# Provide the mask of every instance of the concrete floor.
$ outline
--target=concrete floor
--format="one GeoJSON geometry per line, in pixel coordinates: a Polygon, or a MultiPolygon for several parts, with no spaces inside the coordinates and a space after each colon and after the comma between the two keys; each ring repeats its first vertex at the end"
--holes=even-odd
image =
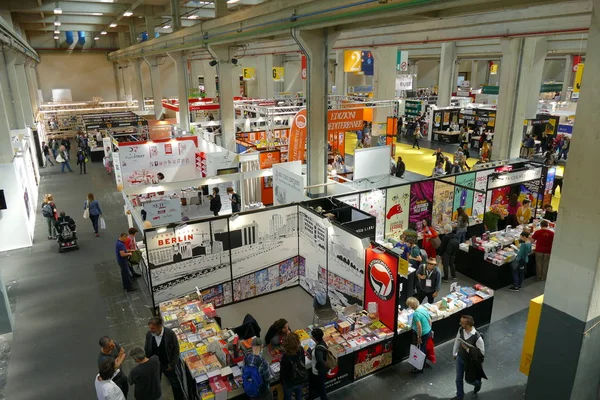
{"type": "MultiPolygon", "coordinates": [[[[119,271],[114,258],[114,244],[119,232],[127,229],[121,194],[115,190],[114,176],[107,176],[100,163],[88,164],[88,174],[70,173],[61,174],[57,166],[43,169],[39,194],[53,193],[58,209],[66,211],[76,220],[81,250],[58,254],[56,243],[46,239],[46,224],[40,216],[37,220],[34,245],[30,248],[0,254],[0,272],[8,288],[9,299],[15,315],[15,324],[11,342],[3,337],[1,349],[2,361],[10,357],[7,376],[5,363],[0,363],[0,399],[33,400],[93,399],[95,395],[93,380],[97,372],[98,338],[108,334],[127,348],[144,343],[147,319],[151,314],[147,292],[141,282],[136,283],[141,290],[132,294],[122,291],[119,271]],[[82,218],[84,200],[88,191],[94,192],[103,210],[108,229],[95,238],[90,223],[82,218]]],[[[491,380],[483,385],[486,399],[506,398],[519,399],[526,379],[518,371],[518,361],[529,299],[543,292],[543,284],[529,280],[521,293],[510,293],[506,289],[497,291],[491,325],[484,334],[490,348],[486,364],[491,380]]],[[[382,393],[381,399],[434,399],[453,396],[453,370],[448,344],[438,349],[438,365],[421,376],[410,376],[406,363],[399,365],[333,394],[333,399],[359,399],[375,393],[382,393]]],[[[220,311],[225,326],[236,326],[248,311],[258,319],[264,332],[274,320],[280,317],[288,318],[294,328],[308,325],[312,317],[310,298],[299,287],[224,308],[220,311]]],[[[172,400],[171,390],[165,387],[164,400],[172,400]]],[[[459,284],[473,284],[468,278],[460,277],[459,284]]],[[[131,361],[127,359],[124,370],[131,371],[131,361]]],[[[441,292],[448,291],[446,283],[441,292]]]]}

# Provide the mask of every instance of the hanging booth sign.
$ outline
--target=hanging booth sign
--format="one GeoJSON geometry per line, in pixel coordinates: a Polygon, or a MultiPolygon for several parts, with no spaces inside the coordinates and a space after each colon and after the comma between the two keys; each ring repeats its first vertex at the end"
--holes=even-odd
{"type": "Polygon", "coordinates": [[[357,108],[355,109],[331,110],[328,111],[328,132],[337,131],[352,131],[361,130],[363,127],[363,108],[357,108]]]}
{"type": "Polygon", "coordinates": [[[255,68],[245,67],[242,70],[242,74],[243,80],[254,80],[256,75],[255,70],[255,68]]]}
{"type": "Polygon", "coordinates": [[[166,224],[180,222],[182,217],[181,208],[181,201],[178,197],[174,199],[166,199],[158,201],[150,201],[143,204],[143,207],[146,212],[146,220],[151,222],[153,226],[163,225],[166,224]]]}
{"type": "Polygon", "coordinates": [[[398,50],[397,53],[397,57],[396,70],[402,72],[407,72],[408,70],[408,51],[402,51],[398,50]]]}
{"type": "Polygon", "coordinates": [[[577,69],[574,82],[573,89],[573,93],[579,93],[581,88],[582,79],[584,71],[584,63],[580,63],[577,65],[577,69]]]}
{"type": "Polygon", "coordinates": [[[412,75],[407,74],[404,74],[396,76],[396,80],[395,89],[396,91],[403,90],[412,90],[413,83],[413,79],[412,75]]]}
{"type": "Polygon", "coordinates": [[[304,55],[302,55],[301,58],[301,76],[303,80],[306,80],[307,78],[307,57],[304,55]]]}
{"type": "Polygon", "coordinates": [[[273,81],[280,82],[284,81],[284,67],[273,67],[272,69],[272,73],[273,81]]]}
{"type": "Polygon", "coordinates": [[[271,150],[269,151],[261,151],[259,157],[260,169],[265,169],[272,168],[273,165],[280,162],[280,154],[281,156],[280,150],[271,150]]]}
{"type": "Polygon", "coordinates": [[[362,54],[361,50],[344,50],[344,72],[360,72],[362,65],[362,54]]]}
{"type": "Polygon", "coordinates": [[[372,249],[368,248],[366,252],[365,291],[365,305],[373,302],[377,304],[379,318],[389,329],[394,329],[396,315],[395,315],[398,272],[398,257],[391,254],[380,249],[372,249]]]}
{"type": "Polygon", "coordinates": [[[290,131],[288,154],[288,161],[299,161],[304,162],[304,157],[307,133],[307,116],[306,109],[302,109],[296,113],[293,119],[290,131]]]}
{"type": "Polygon", "coordinates": [[[539,179],[541,178],[542,168],[535,168],[533,169],[528,169],[520,171],[510,172],[505,174],[501,174],[494,176],[490,176],[488,184],[488,190],[502,187],[510,185],[529,181],[539,179]]]}
{"type": "Polygon", "coordinates": [[[373,55],[371,51],[366,50],[361,52],[361,71],[365,74],[363,75],[372,76],[374,75],[374,60],[373,55]]]}

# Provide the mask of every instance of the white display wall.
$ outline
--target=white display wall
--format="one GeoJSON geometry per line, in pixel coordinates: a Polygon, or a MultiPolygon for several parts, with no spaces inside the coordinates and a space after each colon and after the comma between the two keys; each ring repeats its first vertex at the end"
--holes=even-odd
{"type": "Polygon", "coordinates": [[[13,164],[0,164],[0,189],[4,190],[4,193],[7,206],[7,210],[0,210],[0,235],[2,239],[0,242],[0,252],[32,246],[33,228],[35,226],[37,194],[33,197],[33,191],[29,191],[27,183],[25,187],[20,179],[21,174],[25,173],[25,166],[22,158],[14,160],[13,164]],[[17,164],[21,165],[17,171],[17,164]]]}

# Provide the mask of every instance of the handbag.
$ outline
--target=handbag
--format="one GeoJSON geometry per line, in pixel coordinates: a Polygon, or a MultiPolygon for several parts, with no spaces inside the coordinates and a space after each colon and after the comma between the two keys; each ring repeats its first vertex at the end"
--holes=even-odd
{"type": "Polygon", "coordinates": [[[89,213],[89,206],[87,202],[86,201],[86,206],[83,213],[83,217],[84,219],[88,219],[90,214],[89,213]]]}
{"type": "Polygon", "coordinates": [[[103,217],[100,217],[100,229],[105,230],[106,228],[106,226],[105,221],[103,217]]]}
{"type": "Polygon", "coordinates": [[[132,264],[139,264],[142,259],[142,251],[140,250],[134,250],[133,249],[132,254],[129,258],[129,262],[132,264]]]}
{"type": "Polygon", "coordinates": [[[413,367],[419,370],[422,370],[424,365],[426,356],[418,347],[413,344],[411,344],[410,349],[410,353],[408,361],[413,367]]]}
{"type": "Polygon", "coordinates": [[[430,238],[430,243],[434,249],[438,249],[439,248],[441,244],[441,239],[438,237],[440,236],[436,236],[432,238],[430,238]]]}
{"type": "Polygon", "coordinates": [[[57,162],[61,163],[65,162],[64,157],[63,159],[62,155],[59,154],[55,159],[57,162]]]}

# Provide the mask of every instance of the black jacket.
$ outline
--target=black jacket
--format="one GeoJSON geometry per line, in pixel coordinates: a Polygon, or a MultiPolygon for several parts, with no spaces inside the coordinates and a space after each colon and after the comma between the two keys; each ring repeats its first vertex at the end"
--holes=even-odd
{"type": "Polygon", "coordinates": [[[211,196],[210,201],[210,211],[219,212],[222,206],[221,201],[220,195],[215,195],[217,196],[211,196]]]}
{"type": "Polygon", "coordinates": [[[454,256],[459,249],[459,245],[458,236],[454,232],[450,232],[442,237],[440,247],[436,250],[438,255],[442,255],[446,253],[450,256],[454,256]]]}
{"type": "Polygon", "coordinates": [[[465,365],[465,380],[468,382],[473,382],[479,380],[483,378],[488,379],[483,369],[482,365],[484,361],[484,356],[478,348],[475,346],[470,349],[469,353],[469,357],[465,360],[463,360],[465,365]]]}
{"type": "Polygon", "coordinates": [[[396,165],[396,171],[395,176],[400,178],[404,175],[406,168],[405,163],[402,161],[398,161],[396,165]]]}
{"type": "Polygon", "coordinates": [[[302,347],[299,347],[297,354],[293,356],[289,356],[284,354],[281,360],[280,367],[280,376],[282,383],[284,387],[291,387],[299,384],[299,382],[293,382],[293,363],[295,363],[299,368],[306,369],[305,362],[304,351],[302,347]]]}
{"type": "MultiPolygon", "coordinates": [[[[178,340],[176,334],[170,329],[166,327],[163,327],[164,331],[162,341],[164,341],[169,366],[174,369],[178,362],[180,353],[178,340]]],[[[152,351],[152,341],[155,340],[154,337],[149,330],[146,335],[146,339],[144,347],[146,357],[150,358],[154,354],[152,351]]]]}

